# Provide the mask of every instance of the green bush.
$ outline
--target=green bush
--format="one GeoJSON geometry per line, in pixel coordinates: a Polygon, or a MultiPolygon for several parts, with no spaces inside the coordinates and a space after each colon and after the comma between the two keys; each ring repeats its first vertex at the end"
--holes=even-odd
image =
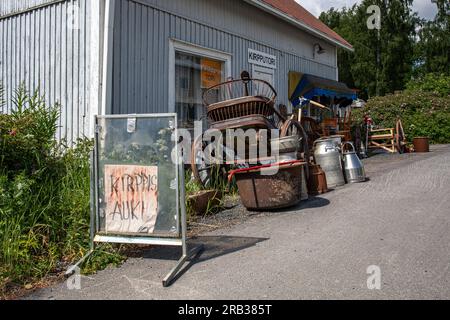
{"type": "Polygon", "coordinates": [[[450,77],[449,75],[429,73],[422,78],[416,79],[411,80],[407,85],[407,91],[417,91],[432,92],[442,97],[448,97],[450,94],[450,77]]]}
{"type": "Polygon", "coordinates": [[[392,95],[380,97],[376,97],[369,100],[365,108],[354,111],[353,116],[356,125],[362,124],[365,113],[369,114],[374,121],[376,126],[383,128],[395,127],[397,119],[401,119],[402,121],[405,133],[410,141],[415,137],[422,136],[430,137],[432,143],[450,143],[450,96],[443,96],[435,92],[409,89],[403,92],[392,95]]]}
{"type": "MultiPolygon", "coordinates": [[[[73,149],[56,142],[54,138],[56,133],[59,114],[59,106],[47,107],[37,92],[31,96],[23,87],[16,91],[14,102],[15,108],[10,115],[0,114],[0,296],[6,292],[9,284],[24,284],[39,280],[50,273],[59,272],[69,264],[84,254],[89,247],[89,197],[90,193],[89,154],[93,144],[91,140],[80,140],[73,149]]],[[[113,254],[98,253],[85,267],[89,270],[94,270],[107,264],[120,262],[123,257],[113,254]]]]}
{"type": "Polygon", "coordinates": [[[15,97],[13,101],[15,108],[10,114],[0,114],[0,167],[9,172],[16,172],[24,170],[28,173],[30,173],[38,168],[46,168],[52,161],[56,143],[54,139],[57,129],[57,122],[59,118],[59,106],[47,107],[37,92],[30,96],[24,87],[20,87],[15,93],[15,97]]]}

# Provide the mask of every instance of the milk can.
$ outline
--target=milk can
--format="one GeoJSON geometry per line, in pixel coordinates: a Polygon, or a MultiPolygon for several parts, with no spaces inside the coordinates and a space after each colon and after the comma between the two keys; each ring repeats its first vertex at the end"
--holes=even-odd
{"type": "Polygon", "coordinates": [[[366,181],[365,170],[363,164],[357,155],[353,143],[347,142],[342,146],[349,145],[352,147],[352,151],[343,151],[344,167],[345,176],[348,183],[355,183],[362,182],[366,181]]]}
{"type": "Polygon", "coordinates": [[[326,138],[329,139],[333,141],[336,145],[336,147],[337,145],[340,149],[342,145],[342,142],[343,136],[339,135],[332,135],[334,136],[330,136],[326,138]]]}
{"type": "Polygon", "coordinates": [[[314,144],[314,156],[316,164],[320,165],[322,169],[325,173],[327,182],[329,188],[334,188],[340,186],[345,185],[342,162],[340,146],[339,147],[334,139],[327,138],[323,138],[318,140],[314,144]]]}

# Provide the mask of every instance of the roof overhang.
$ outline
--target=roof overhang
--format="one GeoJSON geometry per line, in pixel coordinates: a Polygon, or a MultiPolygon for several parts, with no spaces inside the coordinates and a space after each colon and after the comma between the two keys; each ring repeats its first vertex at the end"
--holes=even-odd
{"type": "Polygon", "coordinates": [[[244,1],[257,7],[271,14],[276,16],[297,27],[311,34],[337,46],[342,48],[353,52],[354,48],[346,45],[318,30],[294,18],[264,2],[260,0],[244,0],[244,1]]]}

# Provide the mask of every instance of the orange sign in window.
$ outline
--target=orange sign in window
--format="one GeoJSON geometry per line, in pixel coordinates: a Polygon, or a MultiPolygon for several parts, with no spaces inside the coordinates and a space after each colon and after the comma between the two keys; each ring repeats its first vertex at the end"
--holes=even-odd
{"type": "Polygon", "coordinates": [[[202,88],[209,88],[219,84],[222,82],[222,62],[217,61],[204,58],[201,58],[201,76],[202,88]]]}

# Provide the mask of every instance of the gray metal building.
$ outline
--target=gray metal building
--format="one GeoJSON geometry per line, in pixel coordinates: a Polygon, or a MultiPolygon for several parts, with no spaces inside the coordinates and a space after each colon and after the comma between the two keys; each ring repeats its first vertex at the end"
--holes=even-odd
{"type": "Polygon", "coordinates": [[[14,90],[23,82],[30,91],[39,88],[49,104],[61,103],[61,126],[59,137],[73,141],[78,137],[92,135],[92,119],[94,114],[105,113],[123,114],[140,113],[178,112],[185,126],[202,115],[201,93],[207,86],[231,77],[236,78],[244,68],[254,76],[271,82],[279,93],[279,103],[289,104],[289,71],[295,71],[334,80],[338,78],[337,47],[352,50],[352,46],[291,0],[27,0],[1,0],[0,5],[0,81],[5,89],[7,102],[5,113],[14,107],[10,101],[14,90]]]}

